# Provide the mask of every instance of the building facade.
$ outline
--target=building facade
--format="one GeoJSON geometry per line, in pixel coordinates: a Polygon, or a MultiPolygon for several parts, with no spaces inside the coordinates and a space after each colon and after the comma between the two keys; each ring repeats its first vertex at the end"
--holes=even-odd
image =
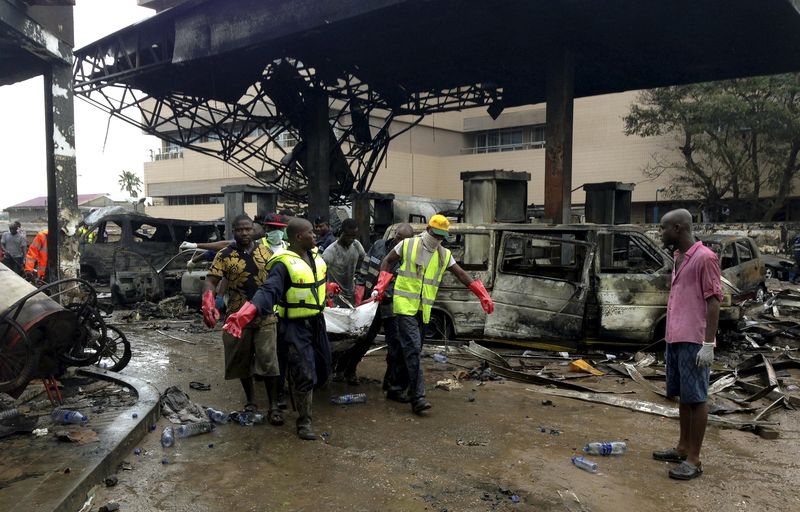
{"type": "MultiPolygon", "coordinates": [[[[482,108],[427,116],[423,122],[393,139],[372,187],[372,191],[460,200],[462,195],[460,172],[496,169],[530,172],[529,201],[540,207],[544,202],[545,104],[506,109],[495,121],[482,108]]],[[[637,222],[652,221],[657,199],[663,212],[668,205],[657,194],[668,185],[667,179],[651,180],[642,173],[654,154],[673,150],[674,142],[670,137],[641,138],[625,136],[623,118],[637,97],[637,91],[576,99],[574,111],[573,172],[573,205],[582,205],[584,201],[583,184],[607,181],[634,183],[632,219],[637,222]]],[[[223,217],[224,209],[220,188],[225,185],[254,183],[232,166],[209,156],[165,143],[154,151],[144,166],[145,195],[153,198],[153,206],[147,207],[147,214],[162,217],[207,220],[223,217]]],[[[255,214],[255,202],[247,201],[247,213],[255,214]]],[[[279,144],[289,148],[296,141],[280,140],[279,144]]],[[[394,128],[399,131],[405,122],[401,117],[394,128]]],[[[214,145],[219,142],[210,140],[202,144],[214,145]]]]}

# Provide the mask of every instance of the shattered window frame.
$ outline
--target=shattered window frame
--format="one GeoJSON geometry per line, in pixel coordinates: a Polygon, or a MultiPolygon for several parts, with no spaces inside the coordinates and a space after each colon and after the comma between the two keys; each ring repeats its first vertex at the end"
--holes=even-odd
{"type": "Polygon", "coordinates": [[[643,234],[633,231],[598,231],[595,238],[597,247],[596,257],[597,261],[596,272],[610,274],[653,274],[666,269],[669,266],[663,255],[653,250],[652,244],[643,234]],[[641,254],[639,259],[643,261],[649,261],[650,265],[631,267],[630,262],[631,247],[639,250],[641,254]],[[609,248],[604,240],[609,236],[613,242],[609,248]],[[624,253],[626,257],[617,259],[617,256],[624,253]],[[626,240],[628,243],[619,243],[620,240],[626,240]],[[609,256],[611,260],[609,265],[607,260],[609,256]]]}
{"type": "Polygon", "coordinates": [[[549,236],[530,232],[506,232],[501,233],[500,242],[500,250],[498,258],[498,272],[509,275],[516,275],[533,278],[567,282],[579,285],[583,283],[585,275],[586,259],[590,252],[592,244],[576,239],[576,233],[548,233],[549,236]],[[509,268],[507,264],[508,258],[508,243],[514,240],[523,240],[522,253],[513,255],[514,259],[520,258],[523,262],[526,258],[533,263],[531,270],[538,268],[539,272],[522,271],[520,267],[509,268]],[[539,257],[535,257],[536,247],[544,251],[539,257]],[[556,253],[554,244],[561,244],[556,253]]]}

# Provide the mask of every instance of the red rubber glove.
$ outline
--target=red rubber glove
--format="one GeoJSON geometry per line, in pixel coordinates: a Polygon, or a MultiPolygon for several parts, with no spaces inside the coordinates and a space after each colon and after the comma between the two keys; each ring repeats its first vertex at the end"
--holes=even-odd
{"type": "Polygon", "coordinates": [[[233,314],[229,315],[223,327],[223,330],[236,338],[240,338],[242,333],[242,329],[250,323],[257,315],[257,309],[255,305],[248,301],[243,304],[241,308],[233,314]]]}
{"type": "Polygon", "coordinates": [[[487,314],[491,314],[493,312],[494,308],[493,302],[483,284],[480,280],[475,280],[470,283],[469,288],[480,300],[482,307],[487,314]]]}
{"type": "Polygon", "coordinates": [[[220,314],[216,307],[214,294],[212,290],[207,290],[203,293],[202,300],[202,305],[201,309],[205,325],[209,328],[213,328],[220,318],[220,314]]]}
{"type": "Polygon", "coordinates": [[[391,272],[381,271],[379,275],[378,280],[373,290],[372,295],[377,302],[381,302],[386,289],[392,280],[394,276],[391,272]]]}
{"type": "Polygon", "coordinates": [[[328,282],[326,285],[326,292],[329,296],[332,295],[339,295],[341,292],[341,288],[338,283],[332,282],[328,282]]]}
{"type": "Polygon", "coordinates": [[[358,307],[363,303],[363,299],[365,294],[365,286],[363,285],[356,285],[355,288],[355,306],[358,307]]]}

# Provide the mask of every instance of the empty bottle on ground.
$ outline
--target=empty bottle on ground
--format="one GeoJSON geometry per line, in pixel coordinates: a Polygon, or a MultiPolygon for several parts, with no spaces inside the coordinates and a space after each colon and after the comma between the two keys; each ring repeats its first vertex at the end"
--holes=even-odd
{"type": "Polygon", "coordinates": [[[337,396],[331,397],[331,404],[345,404],[364,403],[367,401],[367,397],[365,393],[356,393],[354,394],[348,394],[337,396]]]}
{"type": "Polygon", "coordinates": [[[10,408],[12,409],[8,409],[1,411],[0,412],[0,421],[11,419],[21,415],[21,414],[17,408],[10,408]]]}
{"type": "Polygon", "coordinates": [[[209,419],[216,423],[221,424],[228,423],[229,419],[229,414],[219,410],[214,409],[210,407],[206,409],[207,416],[208,414],[209,419]]]}
{"type": "Polygon", "coordinates": [[[435,362],[440,363],[446,363],[448,360],[447,356],[443,354],[439,353],[434,353],[432,356],[435,362]]]}
{"type": "Polygon", "coordinates": [[[162,432],[161,439],[161,443],[163,447],[171,447],[174,443],[175,435],[174,437],[174,432],[173,427],[169,426],[164,428],[162,432]]]}
{"type": "Polygon", "coordinates": [[[592,473],[596,473],[598,468],[597,464],[584,458],[583,456],[573,456],[571,460],[573,464],[579,468],[592,473]]]}
{"type": "Polygon", "coordinates": [[[57,423],[68,424],[80,424],[88,422],[88,417],[80,412],[62,409],[54,409],[51,414],[52,420],[57,423]]]}
{"type": "Polygon", "coordinates": [[[202,421],[200,422],[179,425],[176,429],[177,436],[181,438],[185,438],[214,431],[214,424],[209,421],[202,421]]]}
{"type": "Polygon", "coordinates": [[[256,424],[262,424],[265,422],[265,418],[263,414],[257,412],[251,411],[242,411],[240,412],[232,413],[230,418],[234,421],[238,421],[241,426],[250,426],[256,424]]]}
{"type": "Polygon", "coordinates": [[[620,455],[626,453],[627,446],[625,442],[621,441],[614,441],[612,442],[592,442],[583,447],[583,451],[588,454],[601,455],[605,456],[612,455],[620,455]]]}

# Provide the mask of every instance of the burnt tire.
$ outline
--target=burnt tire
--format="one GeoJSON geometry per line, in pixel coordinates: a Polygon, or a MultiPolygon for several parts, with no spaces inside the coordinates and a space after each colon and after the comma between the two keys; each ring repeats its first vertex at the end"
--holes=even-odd
{"type": "Polygon", "coordinates": [[[119,372],[127,366],[132,356],[131,345],[124,333],[116,327],[112,325],[106,325],[107,332],[105,341],[99,349],[100,356],[95,365],[99,368],[115,372],[119,372]]]}

